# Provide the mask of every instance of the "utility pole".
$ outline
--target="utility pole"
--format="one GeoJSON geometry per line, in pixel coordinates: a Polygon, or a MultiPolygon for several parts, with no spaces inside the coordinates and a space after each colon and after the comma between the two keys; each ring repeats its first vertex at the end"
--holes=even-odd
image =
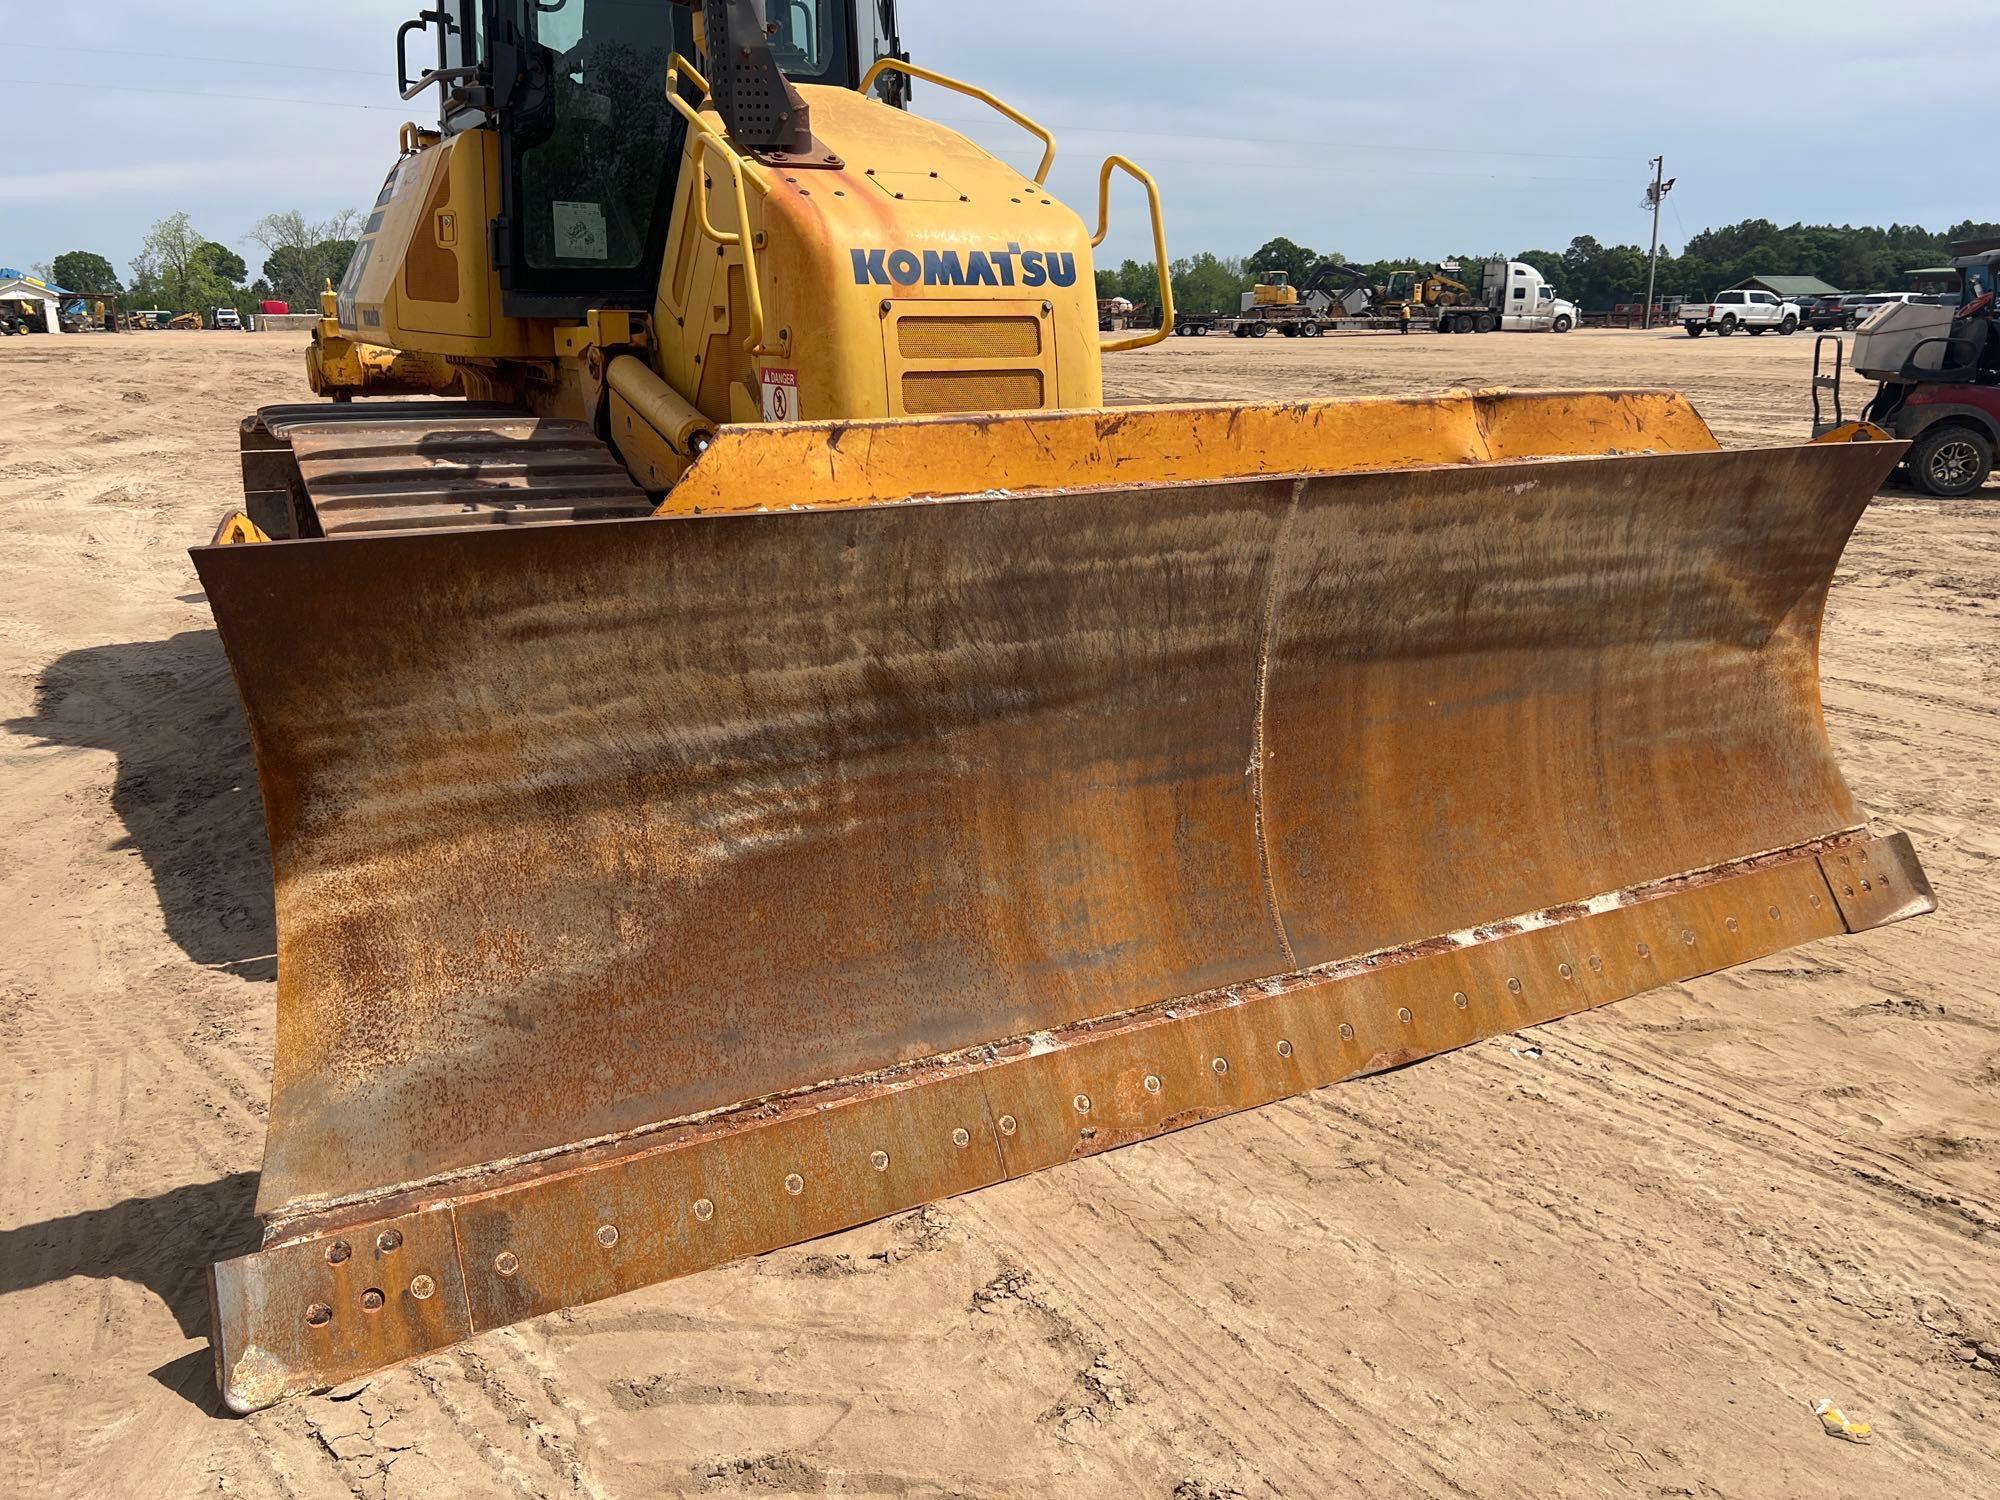
{"type": "Polygon", "coordinates": [[[1649,256],[1649,278],[1642,323],[1643,328],[1650,329],[1654,304],[1659,243],[1659,222],[1661,202],[1674,185],[1674,180],[1663,178],[1664,155],[1650,159],[1656,170],[1654,180],[1647,190],[1646,201],[1652,212],[1652,241],[1649,256]]]}

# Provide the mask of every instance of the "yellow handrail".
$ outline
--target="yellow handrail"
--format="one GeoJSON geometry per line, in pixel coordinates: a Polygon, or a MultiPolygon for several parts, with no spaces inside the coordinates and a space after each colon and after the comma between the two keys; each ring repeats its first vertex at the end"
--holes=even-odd
{"type": "Polygon", "coordinates": [[[749,220],[745,182],[747,164],[726,138],[700,112],[680,97],[678,86],[682,72],[699,87],[705,99],[711,94],[706,80],[683,55],[674,52],[669,60],[665,92],[671,105],[687,119],[696,136],[698,163],[703,151],[715,151],[727,168],[731,180],[738,230],[727,234],[715,228],[708,212],[708,183],[691,184],[698,227],[705,237],[719,246],[740,248],[743,256],[746,299],[751,329],[744,348],[753,356],[770,355],[780,351],[765,344],[766,327],[754,236],[748,232],[749,220]]]}
{"type": "Polygon", "coordinates": [[[1101,345],[1102,352],[1122,352],[1151,346],[1164,340],[1173,330],[1175,315],[1171,282],[1171,273],[1160,193],[1152,176],[1125,156],[1113,155],[1106,159],[1100,170],[1098,225],[1091,242],[1093,249],[1102,244],[1109,230],[1110,186],[1113,169],[1123,170],[1137,180],[1147,192],[1152,222],[1161,305],[1159,327],[1129,339],[1106,340],[1101,345]]]}
{"type": "Polygon", "coordinates": [[[708,81],[683,54],[670,53],[666,76],[666,94],[670,103],[695,129],[725,145],[751,184],[761,193],[768,194],[770,186],[763,176],[759,165],[738,153],[725,132],[714,120],[686,102],[679,94],[679,84],[683,77],[698,88],[705,104],[712,96],[712,89],[708,81]]]}
{"type": "Polygon", "coordinates": [[[1055,138],[1047,128],[981,88],[893,57],[884,57],[877,60],[861,82],[860,93],[868,94],[883,73],[892,71],[923,80],[974,99],[989,106],[1040,140],[1045,151],[1033,181],[1044,186],[1057,154],[1055,138]]]}

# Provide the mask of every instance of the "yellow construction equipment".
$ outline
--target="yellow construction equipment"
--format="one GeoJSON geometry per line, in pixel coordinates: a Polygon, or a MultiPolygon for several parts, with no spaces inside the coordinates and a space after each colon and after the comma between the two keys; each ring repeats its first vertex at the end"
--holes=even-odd
{"type": "Polygon", "coordinates": [[[1379,305],[1387,310],[1387,316],[1397,316],[1405,306],[1413,310],[1468,305],[1478,300],[1468,285],[1444,274],[1441,268],[1433,270],[1398,270],[1390,273],[1379,305]]]}
{"type": "Polygon", "coordinates": [[[1049,192],[1050,134],[990,95],[903,60],[890,4],[755,1],[456,0],[403,30],[438,28],[438,59],[403,87],[443,95],[436,129],[411,127],[308,357],[324,405],[266,408],[243,425],[245,503],[194,556],[240,687],[264,796],[276,883],[279,1021],[258,1249],[212,1274],[221,1388],[238,1410],[335,1383],[508,1322],[679,1275],[1932,905],[1906,839],[1871,835],[1831,756],[1816,698],[1820,611],[1846,536],[1904,445],[1870,440],[1724,453],[1682,397],[1631,390],[1104,409],[1102,353],[1156,342],[1175,324],[1157,191],[1124,157],[1104,162],[1094,227],[1049,192]],[[1099,342],[1092,261],[1118,171],[1144,187],[1164,302],[1161,329],[1099,342]],[[1030,174],[907,108],[909,79],[997,108],[1042,148],[1030,174]]]}
{"type": "Polygon", "coordinates": [[[1253,307],[1289,307],[1298,305],[1300,298],[1299,290],[1290,281],[1289,274],[1282,270],[1260,273],[1245,298],[1243,310],[1248,311],[1253,307]]]}

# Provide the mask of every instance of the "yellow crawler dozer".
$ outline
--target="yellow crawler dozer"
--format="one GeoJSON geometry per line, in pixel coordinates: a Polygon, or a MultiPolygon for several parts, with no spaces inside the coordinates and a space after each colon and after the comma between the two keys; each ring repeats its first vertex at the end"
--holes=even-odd
{"type": "Polygon", "coordinates": [[[266,408],[243,425],[245,502],[194,556],[238,682],[259,767],[278,892],[278,1032],[258,1249],[212,1274],[221,1387],[238,1410],[332,1384],[505,1323],[693,1271],[1932,905],[1907,840],[1870,834],[1831,756],[1816,697],[1820,611],[1846,536],[1903,448],[1864,428],[1812,446],[1724,452],[1682,397],[1650,391],[1453,394],[1428,399],[1104,408],[1101,357],[1171,330],[1098,339],[1092,258],[1115,170],[1145,187],[1166,301],[1166,248],[1152,182],[1122,157],[1104,164],[1095,227],[1048,192],[1048,132],[985,94],[907,62],[884,4],[454,0],[404,29],[439,48],[405,93],[441,92],[437,129],[404,128],[401,151],[308,356],[321,405],[266,408]],[[911,78],[991,104],[1044,144],[1027,175],[907,107],[911,78]]]}

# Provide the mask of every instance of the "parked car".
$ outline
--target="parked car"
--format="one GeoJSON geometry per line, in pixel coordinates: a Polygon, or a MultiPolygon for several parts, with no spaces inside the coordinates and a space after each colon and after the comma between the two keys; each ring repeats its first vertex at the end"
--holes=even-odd
{"type": "MultiPolygon", "coordinates": [[[[1842,297],[1840,306],[1841,320],[1836,326],[1849,330],[1855,329],[1877,308],[1884,305],[1934,301],[1938,299],[1907,291],[1852,294],[1842,297]]],[[[1946,299],[1947,305],[1956,304],[1956,295],[1946,299]]]]}
{"type": "Polygon", "coordinates": [[[1740,328],[1756,335],[1773,328],[1785,336],[1794,333],[1803,321],[1798,305],[1765,291],[1738,289],[1719,293],[1712,303],[1686,302],[1680,308],[1679,317],[1690,338],[1712,329],[1720,336],[1729,336],[1740,328]]]}
{"type": "Polygon", "coordinates": [[[1802,325],[1819,332],[1846,326],[1843,308],[1845,293],[1817,294],[1799,300],[1802,317],[1802,325]]]}

